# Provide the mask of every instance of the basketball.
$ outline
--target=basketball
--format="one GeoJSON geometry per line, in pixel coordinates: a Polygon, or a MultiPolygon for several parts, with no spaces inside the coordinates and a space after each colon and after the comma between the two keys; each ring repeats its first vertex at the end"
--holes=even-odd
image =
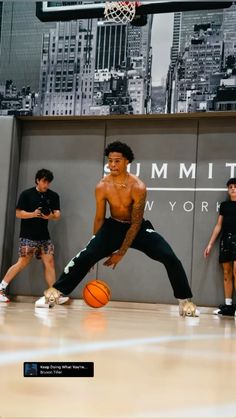
{"type": "Polygon", "coordinates": [[[98,280],[92,280],[91,282],[87,283],[83,290],[83,298],[87,305],[91,306],[89,307],[97,308],[101,307],[105,305],[109,302],[111,294],[110,289],[107,283],[101,280],[97,279],[98,280]]]}

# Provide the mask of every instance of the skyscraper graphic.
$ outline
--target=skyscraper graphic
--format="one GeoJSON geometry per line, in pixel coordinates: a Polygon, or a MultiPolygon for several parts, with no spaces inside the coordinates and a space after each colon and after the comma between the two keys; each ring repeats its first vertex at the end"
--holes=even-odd
{"type": "Polygon", "coordinates": [[[182,52],[189,41],[191,35],[192,35],[195,25],[202,25],[210,23],[215,26],[221,26],[223,21],[223,9],[219,9],[215,10],[208,10],[210,11],[203,10],[187,12],[181,12],[181,20],[179,30],[179,51],[182,52]]]}
{"type": "Polygon", "coordinates": [[[151,88],[151,71],[152,57],[151,42],[152,16],[149,16],[147,23],[144,27],[132,27],[134,26],[107,22],[98,21],[98,29],[96,55],[96,64],[94,105],[93,111],[101,113],[131,113],[140,114],[150,112],[151,88]]]}
{"type": "Polygon", "coordinates": [[[120,67],[127,68],[129,67],[133,57],[143,57],[144,72],[148,71],[150,55],[151,41],[151,33],[153,18],[149,15],[147,25],[140,27],[134,27],[130,25],[120,24],[114,23],[98,22],[96,57],[96,69],[109,69],[107,70],[122,68],[120,67]]]}
{"type": "MultiPolygon", "coordinates": [[[[1,37],[2,23],[2,2],[0,2],[0,47],[1,45],[1,37]]],[[[1,52],[1,48],[0,50],[1,52]]]]}
{"type": "Polygon", "coordinates": [[[221,26],[211,27],[209,23],[205,25],[195,25],[194,37],[190,41],[182,54],[178,69],[176,80],[176,87],[177,91],[175,107],[175,112],[182,112],[201,111],[212,110],[208,107],[212,105],[211,104],[210,100],[215,93],[212,80],[213,75],[220,74],[222,65],[223,37],[221,26]]]}
{"type": "Polygon", "coordinates": [[[193,32],[195,25],[211,23],[215,25],[222,25],[223,21],[223,9],[219,9],[208,11],[204,10],[185,12],[174,12],[173,35],[171,51],[171,66],[173,67],[178,57],[178,54],[184,50],[185,46],[193,32]]]}
{"type": "Polygon", "coordinates": [[[130,113],[145,113],[150,110],[151,68],[151,36],[152,18],[149,18],[147,26],[139,28],[133,28],[128,25],[98,21],[97,19],[83,20],[56,23],[56,28],[44,34],[43,39],[40,80],[40,92],[41,114],[46,115],[76,115],[130,113]]]}
{"type": "Polygon", "coordinates": [[[236,58],[236,4],[234,4],[229,8],[224,10],[223,17],[223,25],[222,25],[224,36],[224,67],[226,64],[227,57],[231,56],[236,58]]]}
{"type": "Polygon", "coordinates": [[[150,60],[152,56],[151,45],[151,36],[153,20],[153,15],[149,15],[147,20],[147,24],[142,27],[137,27],[129,25],[128,28],[128,56],[131,57],[131,62],[133,57],[143,57],[144,69],[145,75],[148,76],[150,69],[150,60]]]}
{"type": "Polygon", "coordinates": [[[171,52],[171,66],[172,68],[178,57],[179,52],[180,48],[180,33],[181,23],[182,13],[180,12],[175,12],[174,15],[173,34],[171,52]]]}
{"type": "Polygon", "coordinates": [[[96,69],[117,69],[122,66],[125,67],[127,64],[127,48],[128,26],[123,24],[107,23],[103,22],[99,22],[97,30],[97,37],[96,60],[96,69]]]}
{"type": "Polygon", "coordinates": [[[174,19],[173,36],[171,52],[171,61],[167,78],[167,99],[166,112],[186,112],[195,111],[199,109],[206,110],[206,101],[210,100],[212,96],[216,81],[212,75],[220,73],[222,65],[223,43],[223,34],[222,30],[224,11],[223,9],[204,11],[178,12],[174,14],[174,19]],[[193,94],[195,103],[191,103],[191,95],[193,94]],[[199,102],[199,108],[194,104],[199,102]],[[204,90],[205,95],[201,96],[204,90]]]}
{"type": "Polygon", "coordinates": [[[39,83],[42,37],[44,32],[56,26],[55,22],[43,23],[38,20],[35,14],[35,2],[27,1],[5,1],[1,2],[2,8],[1,31],[1,49],[0,72],[0,81],[2,82],[11,79],[19,90],[30,85],[31,90],[38,91],[39,83]]]}
{"type": "Polygon", "coordinates": [[[41,113],[44,115],[85,115],[89,114],[93,99],[93,87],[95,67],[95,58],[97,27],[97,19],[89,19],[66,22],[60,22],[56,24],[56,29],[52,29],[47,33],[43,37],[42,55],[40,77],[40,91],[41,113]]]}

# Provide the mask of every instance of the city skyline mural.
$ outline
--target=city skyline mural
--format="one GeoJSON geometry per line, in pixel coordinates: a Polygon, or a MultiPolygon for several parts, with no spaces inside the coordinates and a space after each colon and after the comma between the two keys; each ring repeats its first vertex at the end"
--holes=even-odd
{"type": "Polygon", "coordinates": [[[0,115],[56,115],[61,116],[86,115],[143,114],[218,111],[236,110],[236,5],[223,9],[172,13],[148,16],[146,25],[142,27],[106,22],[100,19],[84,19],[65,22],[42,22],[36,17],[35,3],[23,1],[2,1],[0,5],[0,115]]]}

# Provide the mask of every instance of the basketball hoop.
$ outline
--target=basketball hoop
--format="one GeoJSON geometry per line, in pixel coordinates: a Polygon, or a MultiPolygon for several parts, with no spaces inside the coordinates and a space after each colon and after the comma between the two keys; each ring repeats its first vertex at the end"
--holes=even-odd
{"type": "Polygon", "coordinates": [[[130,1],[106,1],[105,4],[104,16],[107,21],[108,21],[125,24],[130,22],[134,19],[136,11],[136,9],[140,4],[140,2],[130,1]]]}

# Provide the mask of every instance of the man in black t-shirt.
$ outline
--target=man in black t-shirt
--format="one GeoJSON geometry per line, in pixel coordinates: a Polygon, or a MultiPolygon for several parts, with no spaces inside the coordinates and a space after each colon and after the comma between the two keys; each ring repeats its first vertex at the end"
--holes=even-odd
{"type": "MultiPolygon", "coordinates": [[[[6,274],[0,284],[0,302],[9,302],[9,298],[5,295],[5,290],[14,277],[29,264],[33,256],[42,260],[45,271],[45,280],[50,287],[55,281],[54,252],[54,247],[49,235],[48,226],[48,220],[58,220],[60,217],[60,204],[59,195],[48,188],[53,179],[53,174],[50,170],[42,169],[36,173],[35,178],[36,187],[33,187],[22,192],[19,198],[16,208],[16,217],[21,219],[19,246],[19,257],[17,262],[9,268],[6,274]]],[[[42,297],[36,302],[36,306],[44,305],[46,297],[42,297]]],[[[66,297],[62,297],[60,302],[63,303],[69,299],[66,297]]]]}

